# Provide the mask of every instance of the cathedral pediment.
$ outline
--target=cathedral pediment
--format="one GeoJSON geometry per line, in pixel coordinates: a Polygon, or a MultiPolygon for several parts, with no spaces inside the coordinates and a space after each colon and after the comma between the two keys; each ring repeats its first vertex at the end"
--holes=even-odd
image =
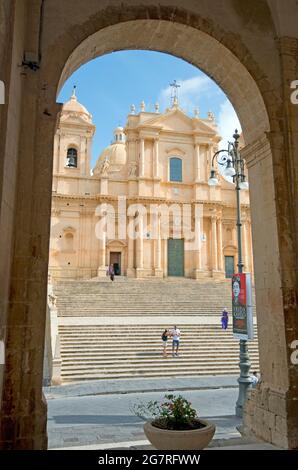
{"type": "Polygon", "coordinates": [[[180,108],[176,107],[171,109],[167,112],[165,114],[159,115],[146,121],[142,123],[142,127],[153,127],[153,128],[157,127],[161,130],[165,131],[186,132],[200,132],[206,134],[218,134],[214,126],[214,121],[207,121],[207,122],[197,118],[191,118],[184,113],[180,108]]]}
{"type": "Polygon", "coordinates": [[[83,115],[79,113],[75,112],[71,112],[73,113],[63,114],[60,119],[60,123],[66,124],[77,125],[82,125],[90,127],[90,123],[87,118],[83,115]]]}

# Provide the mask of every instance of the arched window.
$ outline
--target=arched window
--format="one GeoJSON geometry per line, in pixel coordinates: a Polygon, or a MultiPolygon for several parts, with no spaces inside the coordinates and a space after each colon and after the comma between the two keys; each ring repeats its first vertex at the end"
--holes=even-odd
{"type": "Polygon", "coordinates": [[[182,182],[182,160],[181,158],[173,157],[171,158],[170,159],[170,181],[181,182],[182,182]]]}
{"type": "Polygon", "coordinates": [[[67,161],[66,166],[70,168],[77,168],[77,159],[78,161],[77,154],[77,149],[76,149],[72,147],[67,149],[67,161]]]}

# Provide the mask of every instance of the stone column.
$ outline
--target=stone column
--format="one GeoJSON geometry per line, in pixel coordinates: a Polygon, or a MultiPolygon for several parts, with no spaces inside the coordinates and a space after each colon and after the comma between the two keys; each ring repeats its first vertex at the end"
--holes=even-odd
{"type": "Polygon", "coordinates": [[[211,249],[212,255],[212,276],[214,272],[218,271],[218,262],[217,253],[218,249],[217,242],[217,218],[215,215],[211,217],[212,229],[211,231],[212,235],[212,251],[211,249]]]}
{"type": "MultiPolygon", "coordinates": [[[[294,449],[298,447],[298,402],[297,398],[298,380],[296,359],[297,355],[298,310],[297,301],[297,279],[294,274],[297,269],[298,246],[293,243],[293,225],[297,220],[297,205],[291,205],[290,188],[294,188],[294,174],[286,171],[287,165],[297,157],[298,138],[296,152],[285,144],[281,134],[273,132],[268,135],[270,142],[265,137],[245,147],[243,155],[246,160],[249,172],[251,212],[254,243],[254,255],[256,299],[256,306],[258,317],[258,335],[261,382],[250,393],[244,408],[243,421],[244,432],[254,433],[258,437],[282,447],[294,449]]],[[[293,105],[290,113],[296,112],[298,121],[298,110],[293,105]]],[[[295,56],[286,55],[286,60],[291,61],[295,56]]],[[[287,110],[288,105],[284,106],[285,117],[287,110]]]]}
{"type": "MultiPolygon", "coordinates": [[[[9,284],[10,294],[7,302],[3,290],[6,280],[3,275],[1,279],[1,323],[3,327],[6,359],[5,364],[0,366],[1,394],[0,425],[0,450],[42,450],[47,448],[47,404],[42,390],[46,316],[48,269],[53,164],[53,144],[56,125],[56,117],[61,107],[55,103],[55,96],[46,103],[38,97],[40,86],[37,73],[28,70],[26,79],[22,80],[22,88],[16,88],[18,77],[14,76],[14,89],[20,102],[19,128],[13,125],[10,129],[14,131],[10,137],[16,139],[14,153],[9,154],[10,171],[14,171],[14,163],[19,163],[9,182],[10,187],[6,188],[7,208],[12,208],[13,232],[10,240],[10,212],[7,210],[2,229],[6,229],[3,236],[5,242],[0,255],[1,269],[6,261],[6,253],[10,251],[11,242],[13,256],[9,258],[6,274],[9,284]],[[15,198],[10,205],[10,192],[15,198]]],[[[20,20],[28,14],[24,2],[10,2],[16,4],[17,10],[11,11],[11,23],[14,24],[14,14],[19,15],[20,20]]],[[[15,52],[19,58],[25,47],[20,39],[17,43],[15,52]]],[[[39,17],[38,13],[31,11],[30,18],[39,17]]],[[[23,36],[20,29],[18,38],[23,36]]],[[[16,108],[12,107],[11,115],[16,108]]],[[[14,115],[11,120],[17,119],[14,115]]]]}
{"type": "Polygon", "coordinates": [[[144,217],[143,213],[138,215],[139,221],[138,228],[138,232],[136,240],[136,265],[137,263],[136,270],[136,277],[142,277],[144,265],[144,255],[143,250],[144,244],[143,235],[144,221],[144,217]]]}
{"type": "Polygon", "coordinates": [[[90,175],[90,163],[92,148],[92,137],[86,137],[86,167],[85,169],[86,175],[90,175]]]}
{"type": "Polygon", "coordinates": [[[219,271],[223,271],[223,250],[222,231],[222,219],[220,218],[217,219],[218,238],[218,269],[219,271]]]}
{"type": "Polygon", "coordinates": [[[145,171],[145,167],[144,169],[145,163],[145,145],[144,138],[141,138],[139,142],[140,148],[140,160],[139,171],[139,175],[140,177],[144,177],[145,171]]]}
{"type": "Polygon", "coordinates": [[[159,140],[155,138],[154,142],[153,167],[153,177],[155,178],[159,178],[159,140]]]}
{"type": "Polygon", "coordinates": [[[197,182],[201,180],[200,163],[200,146],[199,144],[195,144],[194,159],[194,181],[197,182]]]}
{"type": "Polygon", "coordinates": [[[161,266],[161,218],[160,214],[156,214],[158,215],[155,215],[156,218],[155,223],[157,224],[157,228],[156,232],[157,234],[157,238],[158,239],[154,240],[155,246],[154,263],[154,267],[155,275],[157,277],[163,277],[163,272],[161,266]]]}
{"type": "Polygon", "coordinates": [[[100,241],[99,258],[98,277],[104,277],[106,274],[106,267],[107,269],[106,262],[106,232],[103,232],[102,234],[102,238],[98,241],[100,241]]]}
{"type": "MultiPolygon", "coordinates": [[[[134,238],[131,236],[129,236],[133,234],[128,233],[127,238],[127,244],[128,248],[127,257],[127,277],[135,277],[134,257],[134,238]]],[[[130,215],[129,216],[129,223],[130,227],[133,224],[134,216],[130,215]]]]}
{"type": "MultiPolygon", "coordinates": [[[[202,271],[202,252],[203,246],[202,242],[203,224],[203,217],[196,221],[197,213],[194,220],[194,229],[196,238],[199,234],[199,239],[197,240],[195,249],[193,251],[193,258],[194,274],[194,278],[197,279],[202,278],[204,275],[202,271]]],[[[202,213],[200,216],[201,217],[202,213]]]]}
{"type": "Polygon", "coordinates": [[[163,239],[163,250],[164,258],[163,269],[164,277],[167,277],[168,275],[168,239],[163,239]]]}
{"type": "Polygon", "coordinates": [[[159,197],[160,195],[160,185],[159,164],[159,141],[157,137],[154,141],[153,158],[153,196],[155,197],[159,197]]]}
{"type": "MultiPolygon", "coordinates": [[[[194,278],[197,279],[201,278],[202,276],[202,255],[201,250],[197,250],[193,252],[194,260],[194,278]]],[[[202,250],[202,247],[201,248],[202,250]]]]}

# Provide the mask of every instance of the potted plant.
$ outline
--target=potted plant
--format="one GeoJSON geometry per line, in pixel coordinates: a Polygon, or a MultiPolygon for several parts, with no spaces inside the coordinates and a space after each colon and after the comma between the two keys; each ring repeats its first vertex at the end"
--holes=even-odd
{"type": "Polygon", "coordinates": [[[159,450],[196,450],[205,448],[212,439],[215,432],[215,426],[207,421],[198,418],[197,413],[190,402],[180,395],[166,394],[162,402],[152,401],[145,403],[140,403],[134,406],[133,410],[136,415],[149,420],[144,424],[144,431],[147,438],[154,447],[159,450]]]}

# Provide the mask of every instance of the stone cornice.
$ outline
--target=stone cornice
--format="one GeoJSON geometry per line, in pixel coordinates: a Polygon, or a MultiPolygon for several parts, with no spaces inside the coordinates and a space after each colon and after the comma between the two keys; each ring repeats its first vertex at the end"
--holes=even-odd
{"type": "MultiPolygon", "coordinates": [[[[137,196],[129,197],[129,195],[126,199],[127,204],[135,203],[154,204],[164,204],[168,205],[175,204],[181,205],[186,204],[200,204],[211,209],[221,210],[222,209],[231,209],[236,210],[236,206],[221,201],[191,200],[180,200],[168,199],[159,197],[137,196]]],[[[118,197],[116,196],[101,195],[99,194],[91,196],[80,195],[76,195],[54,194],[52,199],[65,200],[87,200],[94,201],[118,203],[118,197]]],[[[249,214],[250,212],[249,205],[245,204],[241,204],[241,209],[245,209],[249,214]]],[[[60,212],[61,209],[53,206],[52,213],[60,212]]],[[[235,222],[235,217],[230,219],[235,222]]]]}
{"type": "MultiPolygon", "coordinates": [[[[77,179],[93,181],[100,181],[100,177],[95,176],[86,176],[78,174],[71,174],[73,175],[58,173],[53,173],[53,177],[63,179],[63,178],[68,179],[77,179]]],[[[71,168],[64,167],[68,169],[72,170],[71,168]]],[[[77,170],[76,167],[74,170],[77,170]]]]}

